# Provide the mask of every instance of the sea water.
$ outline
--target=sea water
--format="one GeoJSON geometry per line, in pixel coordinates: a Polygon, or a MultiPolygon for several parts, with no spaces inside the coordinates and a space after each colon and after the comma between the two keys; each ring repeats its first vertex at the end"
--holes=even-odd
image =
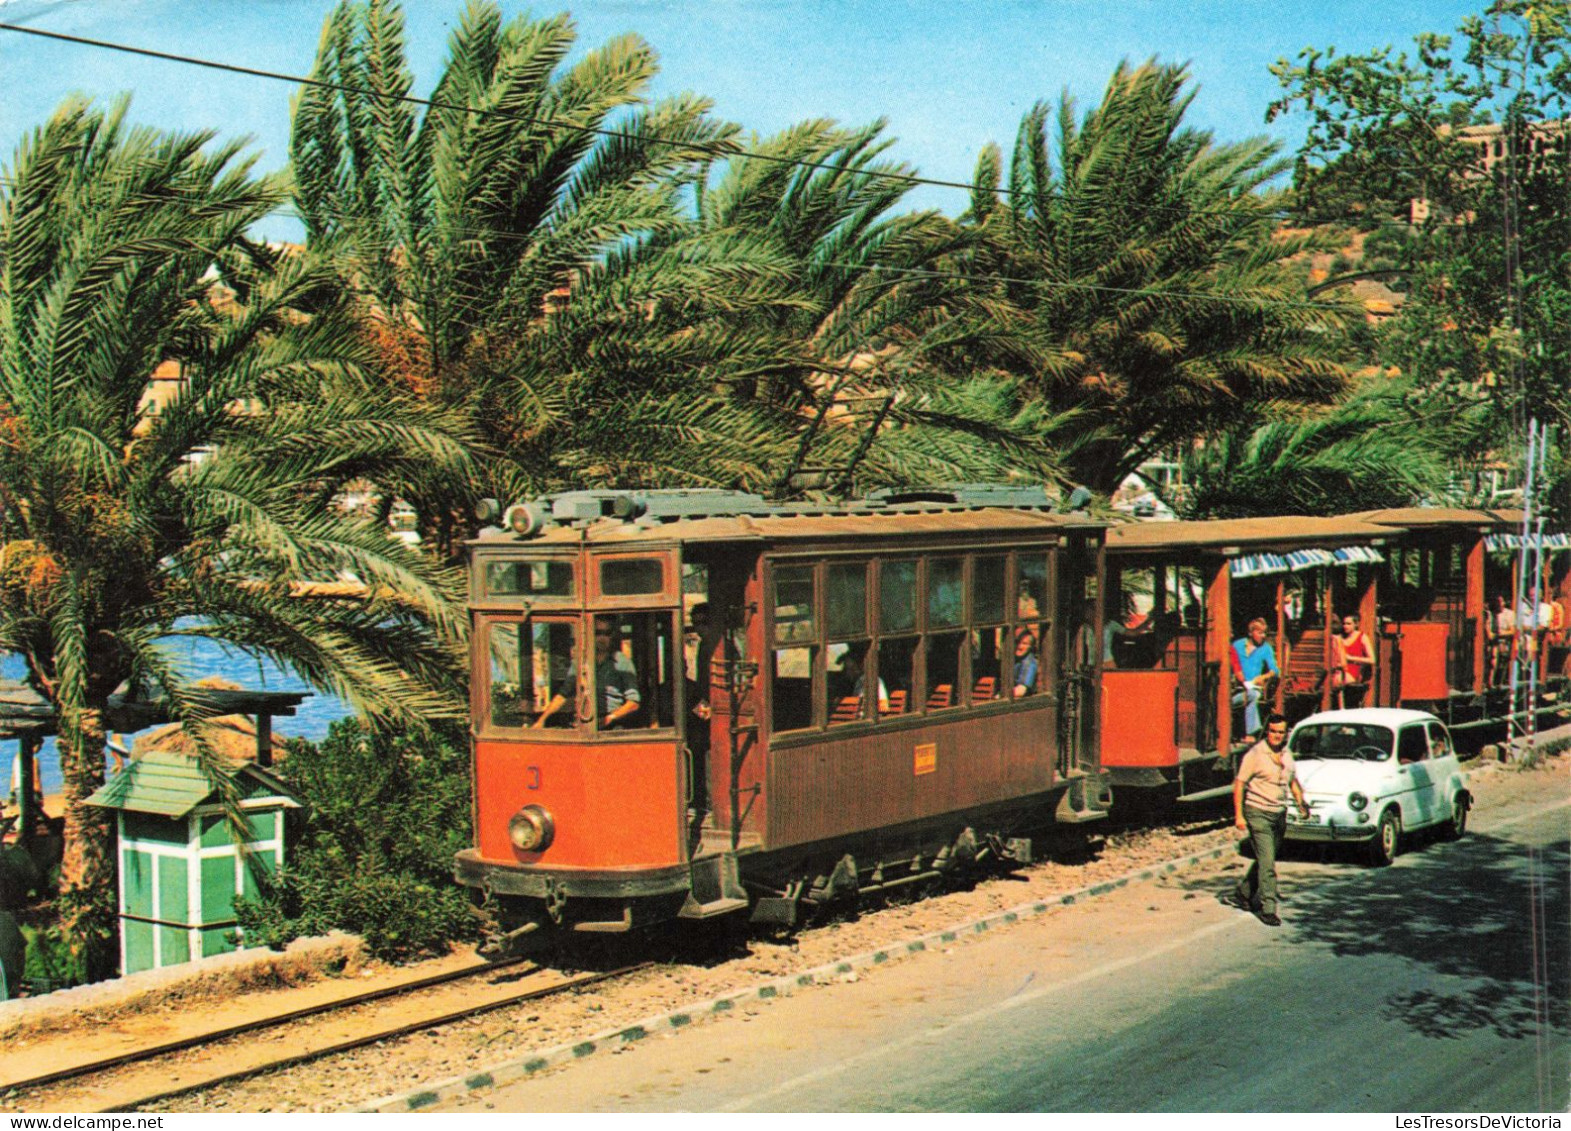
{"type": "MultiPolygon", "coordinates": [[[[193,637],[170,637],[163,644],[186,679],[218,678],[249,690],[300,692],[309,694],[292,716],[274,715],[272,729],[276,737],[324,738],[331,722],[354,713],[348,705],[336,697],[311,690],[302,680],[271,662],[254,658],[216,641],[193,637]]],[[[45,742],[38,756],[44,793],[59,792],[63,779],[54,737],[45,742]]],[[[0,658],[0,679],[25,680],[26,671],[22,657],[13,654],[0,658]]],[[[0,793],[6,793],[9,767],[16,752],[14,740],[0,743],[0,774],[0,793]]]]}

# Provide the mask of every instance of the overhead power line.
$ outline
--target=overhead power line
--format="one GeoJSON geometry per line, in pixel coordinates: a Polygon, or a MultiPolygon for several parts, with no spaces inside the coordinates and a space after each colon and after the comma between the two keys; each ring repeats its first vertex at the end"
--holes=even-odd
{"type": "MultiPolygon", "coordinates": [[[[991,186],[876,169],[849,169],[842,163],[794,158],[735,147],[664,138],[650,134],[635,135],[612,129],[588,126],[548,116],[482,108],[408,95],[391,95],[359,86],[137,46],[1,22],[0,29],[61,42],[233,74],[401,102],[428,108],[523,121],[615,140],[638,140],[676,147],[682,147],[725,160],[741,158],[816,170],[854,174],[860,177],[890,180],[910,185],[964,190],[969,193],[985,191],[1012,198],[1017,192],[1002,184],[991,186]]],[[[1208,215],[1239,216],[1234,208],[1204,208],[1188,209],[1152,206],[1151,211],[1198,216],[1208,215]]],[[[1277,215],[1286,210],[1270,209],[1268,214],[1277,215]]],[[[1021,190],[1020,195],[1030,195],[1029,190],[1021,190]]]]}
{"type": "MultiPolygon", "coordinates": [[[[722,159],[743,158],[835,172],[852,172],[911,184],[973,191],[979,187],[968,182],[958,182],[881,170],[847,170],[844,165],[787,157],[686,140],[676,141],[652,135],[636,135],[611,129],[583,125],[550,116],[482,109],[462,104],[408,95],[392,95],[358,86],[191,56],[1,22],[0,29],[88,47],[246,76],[392,100],[433,109],[449,110],[484,116],[498,116],[616,140],[640,140],[698,151],[722,159]]],[[[1001,186],[996,191],[1007,194],[1013,191],[1001,186]]]]}

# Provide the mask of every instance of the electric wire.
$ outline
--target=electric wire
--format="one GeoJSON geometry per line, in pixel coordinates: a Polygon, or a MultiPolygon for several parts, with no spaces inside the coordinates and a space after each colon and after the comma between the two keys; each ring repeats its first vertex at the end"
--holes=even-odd
{"type": "MultiPolygon", "coordinates": [[[[861,178],[890,180],[914,186],[993,192],[1007,197],[1018,193],[1004,184],[988,185],[897,172],[885,169],[848,169],[846,164],[787,157],[734,146],[664,138],[648,133],[635,134],[603,127],[593,127],[549,116],[476,107],[415,96],[390,94],[359,86],[120,43],[0,22],[0,31],[11,31],[72,44],[245,76],[405,103],[431,109],[450,110],[484,117],[492,116],[618,140],[637,140],[698,151],[723,160],[751,159],[782,165],[854,175],[861,178]]],[[[1236,207],[1199,209],[1153,206],[1150,211],[1189,215],[1213,215],[1229,217],[1240,215],[1236,207]]],[[[1234,198],[1235,203],[1259,199],[1242,194],[1234,198]]],[[[1271,209],[1270,214],[1286,214],[1287,209],[1271,209]]],[[[1017,194],[1033,195],[1028,188],[1017,194]]]]}

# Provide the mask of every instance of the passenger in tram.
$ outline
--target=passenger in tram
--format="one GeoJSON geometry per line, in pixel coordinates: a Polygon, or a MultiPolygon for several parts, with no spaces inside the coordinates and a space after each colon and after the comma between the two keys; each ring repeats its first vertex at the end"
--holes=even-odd
{"type": "MultiPolygon", "coordinates": [[[[856,698],[860,710],[865,692],[865,663],[867,644],[847,649],[841,660],[841,676],[848,681],[850,685],[846,695],[856,698]]],[[[877,683],[877,711],[881,715],[890,713],[890,700],[884,681],[880,678],[877,683]]]]}
{"type": "MultiPolygon", "coordinates": [[[[597,715],[601,729],[615,728],[639,710],[642,704],[636,669],[631,659],[619,649],[619,633],[611,617],[597,617],[594,630],[595,665],[595,682],[598,698],[597,715]]],[[[564,707],[578,698],[577,675],[574,671],[545,706],[532,726],[539,728],[547,727],[549,719],[564,707]]]]}
{"type": "Polygon", "coordinates": [[[1363,687],[1368,685],[1374,668],[1374,653],[1370,639],[1361,629],[1361,617],[1353,612],[1341,617],[1341,631],[1332,637],[1333,667],[1330,678],[1336,708],[1346,707],[1346,690],[1350,687],[1363,687]]]}
{"type": "Polygon", "coordinates": [[[1133,594],[1124,593],[1121,602],[1121,616],[1117,618],[1109,617],[1104,627],[1102,656],[1105,665],[1115,665],[1120,668],[1154,667],[1154,657],[1147,658],[1142,654],[1149,649],[1141,649],[1139,645],[1153,642],[1154,620],[1140,612],[1133,594]]]}
{"type": "Polygon", "coordinates": [[[1521,644],[1529,658],[1535,658],[1545,635],[1553,625],[1554,609],[1548,602],[1539,600],[1538,586],[1532,585],[1516,611],[1516,624],[1521,644]]]}
{"type": "Polygon", "coordinates": [[[722,638],[722,632],[711,614],[709,603],[701,601],[693,605],[689,614],[689,624],[684,640],[688,671],[688,700],[691,712],[695,717],[705,720],[711,717],[710,697],[712,661],[722,638]]]}
{"type": "Polygon", "coordinates": [[[707,602],[700,601],[693,605],[689,614],[689,627],[684,639],[684,650],[688,664],[687,700],[691,717],[687,728],[687,745],[693,756],[693,805],[699,811],[708,809],[708,757],[711,746],[711,730],[709,721],[713,715],[710,701],[713,659],[722,639],[722,631],[707,602]]]}
{"type": "Polygon", "coordinates": [[[1232,698],[1233,706],[1244,706],[1244,731],[1249,738],[1259,736],[1261,725],[1259,705],[1271,682],[1280,675],[1272,644],[1266,643],[1267,621],[1262,617],[1256,617],[1248,622],[1246,635],[1235,641],[1232,648],[1238,666],[1233,670],[1241,685],[1232,698]]]}
{"type": "Polygon", "coordinates": [[[1506,682],[1516,633],[1516,620],[1513,611],[1508,607],[1504,596],[1497,593],[1490,598],[1485,620],[1485,628],[1488,657],[1487,684],[1497,686],[1506,682]]]}
{"type": "Polygon", "coordinates": [[[1037,688],[1039,673],[1039,661],[1037,651],[1037,641],[1035,633],[1030,628],[1023,628],[1018,631],[1016,639],[1013,678],[1013,698],[1019,698],[1033,694],[1037,688]]]}

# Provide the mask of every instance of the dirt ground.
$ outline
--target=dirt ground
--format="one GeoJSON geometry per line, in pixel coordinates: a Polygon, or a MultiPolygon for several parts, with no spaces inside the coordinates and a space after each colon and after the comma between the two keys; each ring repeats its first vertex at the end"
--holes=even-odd
{"type": "MultiPolygon", "coordinates": [[[[1160,828],[1108,827],[1079,854],[1035,864],[1015,874],[910,903],[877,908],[776,941],[748,938],[681,951],[657,945],[656,965],[589,990],[543,999],[368,1049],[180,1098],[161,1110],[251,1112],[348,1109],[383,1096],[469,1073],[530,1052],[559,1046],[693,1005],[758,982],[806,971],[847,956],[872,951],[1162,863],[1235,844],[1228,799],[1195,810],[1183,823],[1160,828]]],[[[1542,796],[1547,800],[1571,797],[1571,757],[1561,753],[1534,769],[1474,763],[1471,786],[1481,808],[1542,796]]],[[[0,1111],[85,1111],[85,1095],[65,1090],[0,1095],[0,1111]]],[[[297,995],[323,992],[300,986],[202,1009],[215,1028],[237,1009],[269,1005],[279,1014],[294,1008],[297,995]]],[[[117,1023],[124,1039],[165,1039],[172,1018],[153,1013],[117,1023]]],[[[21,1047],[31,1059],[61,1055],[76,1042],[70,1033],[40,1038],[21,1047]]],[[[1245,863],[1230,852],[1195,869],[1223,875],[1234,875],[1245,863]]],[[[264,1038],[285,1049],[302,1040],[283,1028],[264,1038]]],[[[744,1023],[757,1011],[743,1006],[717,1025],[744,1023]]],[[[407,1007],[412,1021],[430,1006],[413,1001],[407,1007]]],[[[397,977],[416,978],[425,970],[405,967],[397,977]]],[[[607,956],[601,960],[622,962],[631,956],[607,956]]],[[[349,984],[344,993],[359,992],[361,984],[349,984]]],[[[430,965],[452,965],[451,957],[430,965]]]]}

